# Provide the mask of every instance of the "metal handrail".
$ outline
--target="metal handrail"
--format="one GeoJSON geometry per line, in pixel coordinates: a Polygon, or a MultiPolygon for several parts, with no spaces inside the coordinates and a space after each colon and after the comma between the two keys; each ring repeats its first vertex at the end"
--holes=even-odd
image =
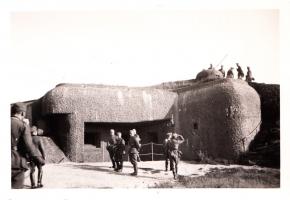
{"type": "Polygon", "coordinates": [[[144,155],[142,156],[147,155],[151,155],[151,159],[153,162],[154,158],[154,155],[163,155],[165,154],[154,153],[154,148],[153,147],[154,145],[159,146],[163,146],[163,144],[161,144],[150,142],[151,143],[141,144],[142,148],[143,147],[147,145],[151,145],[151,152],[150,153],[146,153],[140,154],[138,155],[144,155]]]}

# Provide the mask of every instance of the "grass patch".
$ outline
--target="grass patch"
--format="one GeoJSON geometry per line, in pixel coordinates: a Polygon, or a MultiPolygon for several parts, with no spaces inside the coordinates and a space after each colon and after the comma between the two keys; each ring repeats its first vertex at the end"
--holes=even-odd
{"type": "Polygon", "coordinates": [[[178,181],[169,181],[162,183],[156,184],[154,188],[280,188],[280,171],[275,169],[260,169],[262,170],[256,169],[232,168],[227,168],[223,169],[213,168],[210,172],[203,176],[197,177],[191,177],[179,176],[178,181]]]}

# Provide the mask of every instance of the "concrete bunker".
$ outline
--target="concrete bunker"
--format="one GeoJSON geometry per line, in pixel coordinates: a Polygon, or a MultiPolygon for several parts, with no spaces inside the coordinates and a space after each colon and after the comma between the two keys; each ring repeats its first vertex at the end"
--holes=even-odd
{"type": "MultiPolygon", "coordinates": [[[[39,100],[31,104],[32,113],[34,121],[40,121],[47,129],[49,134],[70,160],[75,162],[94,161],[108,161],[109,158],[105,146],[109,131],[112,128],[122,132],[124,138],[127,142],[129,129],[135,128],[140,136],[143,144],[148,142],[161,143],[168,131],[175,131],[184,136],[186,140],[182,147],[183,159],[192,160],[198,158],[200,153],[212,158],[218,158],[232,160],[236,160],[240,154],[247,151],[250,143],[260,129],[261,119],[261,107],[260,98],[255,89],[242,80],[223,78],[220,72],[210,68],[199,73],[196,79],[166,83],[149,87],[128,87],[87,84],[60,84],[46,94],[39,100]]],[[[151,158],[142,157],[143,161],[151,158]]]]}

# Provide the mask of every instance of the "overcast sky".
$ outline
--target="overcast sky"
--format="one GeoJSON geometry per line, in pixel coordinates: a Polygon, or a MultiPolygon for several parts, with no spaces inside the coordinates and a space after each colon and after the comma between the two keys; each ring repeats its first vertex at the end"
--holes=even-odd
{"type": "Polygon", "coordinates": [[[208,68],[211,62],[215,67],[224,58],[222,63],[226,70],[231,66],[235,67],[235,63],[239,62],[246,74],[246,66],[251,66],[256,82],[279,83],[279,10],[154,10],[113,10],[91,11],[48,11],[26,12],[12,12],[10,16],[10,41],[13,60],[10,69],[11,74],[22,84],[18,85],[19,96],[13,97],[13,101],[34,99],[40,97],[60,82],[114,84],[112,85],[142,86],[156,84],[166,81],[171,81],[195,78],[196,74],[203,69],[208,68]],[[29,88],[29,92],[20,88],[29,88]]]}

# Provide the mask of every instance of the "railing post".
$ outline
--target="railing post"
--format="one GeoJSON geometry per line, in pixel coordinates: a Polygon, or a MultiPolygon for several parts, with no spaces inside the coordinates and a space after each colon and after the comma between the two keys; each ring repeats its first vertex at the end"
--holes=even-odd
{"type": "Polygon", "coordinates": [[[151,142],[151,146],[152,158],[152,162],[154,160],[153,155],[154,155],[153,146],[153,142],[151,142]]]}

